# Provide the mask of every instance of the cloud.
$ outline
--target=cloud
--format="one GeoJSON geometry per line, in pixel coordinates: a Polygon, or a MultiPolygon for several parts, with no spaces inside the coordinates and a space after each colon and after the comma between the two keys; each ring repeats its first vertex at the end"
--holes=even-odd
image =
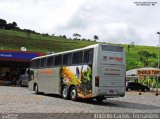
{"type": "Polygon", "coordinates": [[[93,35],[98,35],[100,39],[100,41],[106,42],[119,43],[128,43],[135,42],[136,44],[143,45],[141,44],[148,45],[155,45],[155,47],[158,43],[157,38],[156,31],[160,31],[160,25],[158,21],[160,20],[160,17],[156,14],[159,9],[158,5],[153,7],[138,7],[134,5],[134,1],[130,1],[126,0],[119,2],[118,2],[114,0],[110,1],[102,0],[100,1],[96,0],[93,2],[90,1],[85,3],[85,5],[80,7],[78,11],[72,17],[70,21],[64,25],[60,26],[55,30],[60,31],[60,33],[69,34],[71,37],[74,32],[77,32],[83,36],[81,37],[93,39],[93,35]],[[154,41],[156,42],[150,42],[152,41],[150,40],[154,41]]]}
{"type": "MultiPolygon", "coordinates": [[[[98,35],[100,39],[99,41],[105,42],[120,43],[128,43],[135,42],[135,44],[143,45],[152,45],[157,46],[158,42],[158,37],[156,33],[158,31],[160,31],[160,27],[159,20],[160,22],[160,17],[157,13],[160,9],[158,0],[153,1],[158,3],[154,6],[137,6],[134,4],[135,0],[119,0],[121,1],[113,0],[54,0],[10,0],[0,0],[0,17],[5,19],[9,22],[16,21],[21,28],[26,28],[37,31],[37,32],[53,34],[54,33],[60,35],[65,35],[71,38],[74,33],[78,33],[82,35],[82,38],[93,39],[93,35],[98,35]]],[[[153,0],[144,0],[151,2],[153,0]]]]}

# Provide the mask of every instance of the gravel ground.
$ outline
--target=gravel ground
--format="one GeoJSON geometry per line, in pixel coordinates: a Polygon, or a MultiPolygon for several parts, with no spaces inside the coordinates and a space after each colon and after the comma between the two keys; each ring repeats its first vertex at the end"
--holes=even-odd
{"type": "Polygon", "coordinates": [[[116,113],[159,113],[160,111],[160,96],[155,96],[154,94],[148,93],[142,93],[142,95],[139,95],[138,92],[126,92],[126,93],[125,97],[117,98],[112,98],[105,100],[101,103],[98,103],[94,101],[86,102],[88,101],[81,100],[74,102],[75,101],[65,100],[60,97],[61,96],[53,95],[36,95],[34,94],[26,88],[24,87],[16,87],[0,86],[0,112],[3,113],[116,113]]]}
{"type": "MultiPolygon", "coordinates": [[[[0,86],[0,116],[4,119],[36,119],[34,118],[43,119],[50,119],[54,118],[59,119],[63,118],[68,119],[72,118],[76,119],[83,118],[81,119],[88,118],[98,118],[96,114],[103,113],[101,114],[114,113],[124,113],[122,114],[130,113],[134,114],[135,113],[144,113],[142,114],[151,113],[159,113],[160,111],[160,96],[155,96],[155,94],[151,93],[146,93],[142,92],[142,95],[139,95],[139,92],[126,92],[126,93],[125,97],[116,98],[112,98],[105,100],[101,103],[97,103],[96,101],[91,101],[79,100],[75,102],[70,100],[65,100],[60,97],[61,96],[55,95],[36,95],[27,89],[29,88],[22,87],[18,87],[0,86]],[[23,112],[23,115],[19,115],[22,114],[23,112]]],[[[155,117],[160,118],[156,116],[158,115],[152,115],[155,117]]],[[[133,118],[132,116],[130,117],[124,117],[127,118],[133,118]]]]}

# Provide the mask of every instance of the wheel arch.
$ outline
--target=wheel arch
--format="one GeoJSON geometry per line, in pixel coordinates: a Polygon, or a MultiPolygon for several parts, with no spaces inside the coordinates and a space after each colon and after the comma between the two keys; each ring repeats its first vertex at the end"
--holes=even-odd
{"type": "Polygon", "coordinates": [[[77,90],[77,86],[73,85],[70,85],[69,88],[69,93],[71,91],[72,87],[75,87],[77,90]]]}

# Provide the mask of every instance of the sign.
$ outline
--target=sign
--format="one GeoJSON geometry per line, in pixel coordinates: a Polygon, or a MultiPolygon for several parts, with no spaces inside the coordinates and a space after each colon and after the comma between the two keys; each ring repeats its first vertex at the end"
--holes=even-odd
{"type": "Polygon", "coordinates": [[[160,75],[160,70],[137,70],[137,75],[150,76],[155,76],[160,75]]]}
{"type": "Polygon", "coordinates": [[[108,56],[103,56],[103,60],[106,61],[110,61],[123,62],[123,58],[121,57],[108,56]]]}
{"type": "Polygon", "coordinates": [[[46,70],[39,70],[38,74],[43,75],[53,75],[53,70],[48,69],[46,70]]]}
{"type": "Polygon", "coordinates": [[[30,60],[35,57],[40,56],[38,54],[34,53],[20,52],[0,52],[0,58],[13,59],[17,59],[30,60]]]}

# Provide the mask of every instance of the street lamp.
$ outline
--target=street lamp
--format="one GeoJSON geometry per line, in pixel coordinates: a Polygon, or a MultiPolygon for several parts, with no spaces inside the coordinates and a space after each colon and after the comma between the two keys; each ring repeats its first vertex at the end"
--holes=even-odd
{"type": "MultiPolygon", "coordinates": [[[[158,70],[160,67],[160,61],[159,63],[160,59],[159,61],[160,55],[160,32],[157,32],[157,33],[159,36],[158,49],[158,70]]],[[[156,96],[158,96],[158,85],[159,73],[158,74],[157,78],[157,82],[156,89],[157,87],[156,92],[156,96]]]]}
{"type": "Polygon", "coordinates": [[[157,32],[157,33],[159,36],[158,49],[158,69],[160,65],[159,62],[159,61],[160,55],[159,57],[160,53],[160,47],[159,49],[160,41],[160,32],[157,32]]]}

